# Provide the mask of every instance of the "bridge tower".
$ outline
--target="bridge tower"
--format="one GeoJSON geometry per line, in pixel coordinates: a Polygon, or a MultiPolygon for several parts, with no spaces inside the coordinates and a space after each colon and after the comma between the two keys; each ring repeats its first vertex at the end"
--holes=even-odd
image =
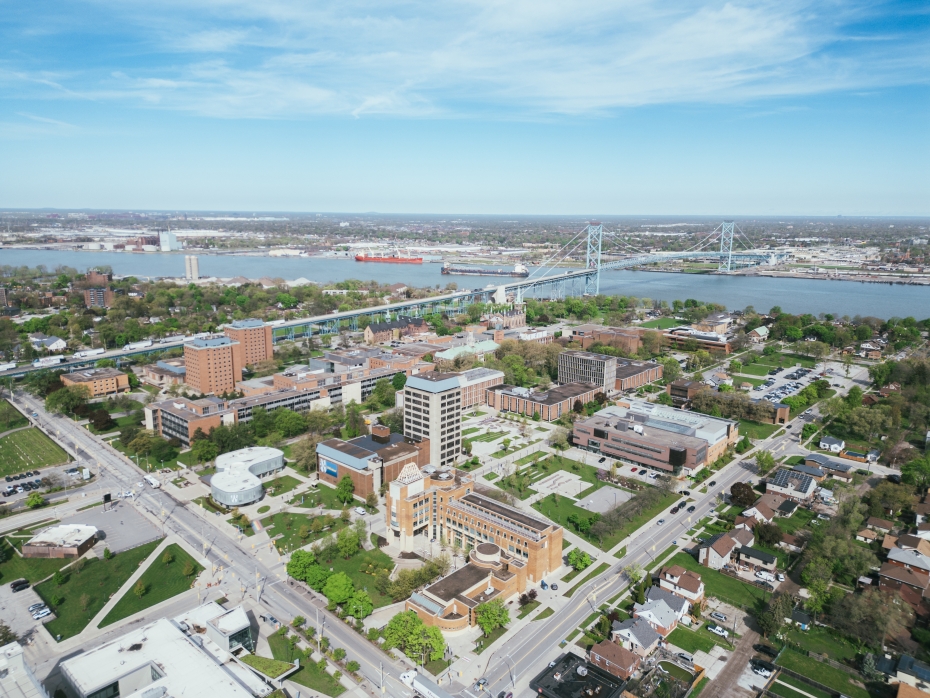
{"type": "Polygon", "coordinates": [[[721,260],[718,266],[718,271],[723,271],[730,272],[732,263],[732,254],[734,231],[735,223],[723,221],[722,226],[720,240],[720,244],[721,260]]]}
{"type": "Polygon", "coordinates": [[[599,290],[602,244],[603,232],[603,226],[600,222],[594,221],[590,221],[587,227],[587,241],[586,268],[594,271],[585,276],[585,287],[584,291],[585,295],[597,295],[599,290]]]}

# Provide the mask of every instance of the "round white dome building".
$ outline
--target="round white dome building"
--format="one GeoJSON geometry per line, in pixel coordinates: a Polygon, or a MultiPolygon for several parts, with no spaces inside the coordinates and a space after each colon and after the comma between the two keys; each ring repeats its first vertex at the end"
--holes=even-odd
{"type": "Polygon", "coordinates": [[[210,480],[212,498],[217,502],[229,506],[239,506],[246,505],[261,499],[263,492],[261,478],[280,471],[284,468],[283,451],[274,448],[255,446],[219,455],[215,462],[217,471],[210,480]]]}

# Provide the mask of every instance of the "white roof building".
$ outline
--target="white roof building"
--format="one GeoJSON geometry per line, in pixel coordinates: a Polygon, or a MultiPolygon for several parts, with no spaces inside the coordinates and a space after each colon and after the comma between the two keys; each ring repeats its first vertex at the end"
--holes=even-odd
{"type": "Polygon", "coordinates": [[[23,653],[23,647],[16,641],[0,648],[0,695],[4,698],[48,698],[48,694],[25,663],[23,653]]]}

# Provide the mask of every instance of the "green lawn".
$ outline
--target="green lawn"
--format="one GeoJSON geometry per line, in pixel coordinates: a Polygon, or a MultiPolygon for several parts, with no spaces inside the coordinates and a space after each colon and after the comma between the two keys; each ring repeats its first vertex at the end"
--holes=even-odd
{"type": "Polygon", "coordinates": [[[779,682],[780,681],[796,687],[807,693],[819,698],[833,698],[833,695],[811,685],[805,682],[790,676],[783,674],[778,677],[779,682]]]}
{"type": "Polygon", "coordinates": [[[475,647],[473,650],[476,654],[480,654],[487,649],[502,636],[507,632],[507,627],[500,627],[493,630],[486,638],[483,634],[477,638],[475,647]]]}
{"type": "Polygon", "coordinates": [[[171,544],[151,562],[140,578],[147,591],[140,599],[131,589],[127,589],[121,598],[100,623],[100,627],[111,624],[175,596],[189,589],[197,576],[204,569],[186,551],[176,544],[171,544]],[[169,564],[165,565],[161,558],[166,552],[170,552],[173,559],[169,564]],[[189,562],[191,572],[188,576],[184,574],[185,567],[189,562]]]}
{"type": "Polygon", "coordinates": [[[654,560],[647,569],[650,572],[654,570],[666,561],[669,557],[679,546],[677,545],[671,545],[653,559],[654,560]]]}
{"type": "Polygon", "coordinates": [[[705,634],[700,634],[685,627],[679,626],[668,635],[668,642],[691,654],[700,651],[709,652],[715,645],[719,644],[705,634]]]}
{"type": "Polygon", "coordinates": [[[4,476],[66,463],[71,460],[67,453],[36,427],[12,433],[0,439],[0,476],[4,476]]]}
{"type": "Polygon", "coordinates": [[[492,472],[484,475],[483,478],[489,481],[492,481],[498,478],[500,476],[496,473],[492,472]]]}
{"type": "Polygon", "coordinates": [[[671,562],[701,575],[705,585],[705,594],[709,597],[715,597],[741,607],[753,607],[759,599],[767,599],[769,595],[766,591],[753,585],[742,582],[736,579],[702,566],[691,555],[684,553],[679,553],[672,558],[671,562]]]}
{"type": "Polygon", "coordinates": [[[776,663],[810,678],[851,698],[869,698],[869,693],[864,689],[852,684],[852,676],[844,671],[813,659],[787,648],[779,657],[776,663]]]}
{"type": "MultiPolygon", "coordinates": [[[[777,682],[773,682],[768,688],[769,692],[782,698],[808,698],[807,696],[789,687],[777,682]]],[[[778,681],[782,681],[789,677],[784,675],[778,676],[778,681]]]]}
{"type": "Polygon", "coordinates": [[[741,367],[740,374],[746,374],[754,376],[767,376],[772,367],[765,365],[752,364],[741,367]]]}
{"type": "Polygon", "coordinates": [[[836,662],[846,662],[855,659],[858,653],[857,648],[851,643],[843,639],[835,637],[824,628],[819,626],[812,626],[807,632],[796,628],[791,630],[787,634],[788,639],[798,644],[806,650],[821,654],[826,654],[836,662]]]}
{"type": "Polygon", "coordinates": [[[284,494],[293,490],[303,483],[290,475],[284,475],[263,483],[263,487],[270,496],[279,496],[284,494]]]}
{"type": "Polygon", "coordinates": [[[746,420],[739,420],[739,432],[741,436],[747,436],[753,440],[761,440],[767,438],[773,434],[776,430],[780,428],[780,425],[771,424],[767,424],[746,420]]]}
{"type": "Polygon", "coordinates": [[[778,354],[773,354],[769,356],[760,356],[756,362],[759,364],[766,364],[770,366],[782,366],[786,368],[791,368],[798,364],[806,368],[813,368],[815,365],[815,361],[809,357],[790,353],[782,353],[778,354]]]}
{"type": "Polygon", "coordinates": [[[71,560],[42,559],[34,558],[30,559],[22,558],[15,554],[8,540],[4,537],[0,542],[0,583],[6,584],[20,578],[25,578],[32,583],[45,579],[71,560]]]}
{"type": "Polygon", "coordinates": [[[280,676],[293,669],[293,665],[289,663],[277,660],[250,654],[246,654],[240,658],[242,662],[254,668],[266,676],[273,678],[280,676]]]}
{"type": "MultiPolygon", "coordinates": [[[[679,498],[677,493],[665,492],[652,507],[643,511],[636,517],[627,522],[622,528],[604,537],[602,550],[608,550],[613,548],[625,538],[671,505],[679,498]]],[[[562,496],[556,504],[554,493],[531,505],[532,507],[560,525],[573,530],[568,522],[568,517],[573,513],[582,518],[589,518],[591,513],[574,505],[571,499],[562,496]]],[[[574,532],[597,546],[600,541],[595,537],[574,532]]]]}
{"type": "Polygon", "coordinates": [[[702,692],[710,682],[709,677],[705,676],[697,685],[690,694],[690,698],[697,698],[702,692]]]}
{"type": "Polygon", "coordinates": [[[641,323],[641,327],[651,329],[668,329],[680,326],[683,322],[670,318],[660,318],[641,323]]]}
{"type": "Polygon", "coordinates": [[[472,427],[470,428],[466,428],[461,431],[461,436],[464,437],[474,433],[479,433],[482,429],[479,427],[472,427]]]}
{"type": "Polygon", "coordinates": [[[540,606],[541,602],[536,600],[533,600],[521,608],[519,614],[517,615],[517,619],[523,619],[539,606],[540,606]]]}
{"type": "Polygon", "coordinates": [[[816,513],[799,507],[791,517],[776,517],[774,523],[781,529],[783,533],[792,534],[796,533],[800,529],[808,528],[811,520],[816,517],[816,513]]]}
{"type": "Polygon", "coordinates": [[[597,567],[587,573],[583,578],[567,591],[563,595],[571,598],[577,589],[578,589],[590,580],[606,571],[611,566],[607,563],[600,563],[597,567]]]}
{"type": "Polygon", "coordinates": [[[22,413],[6,400],[0,400],[0,433],[13,429],[29,425],[28,419],[22,413]]]}
{"type": "Polygon", "coordinates": [[[533,620],[534,621],[542,620],[551,616],[554,614],[554,609],[547,607],[536,616],[533,620]]]}
{"type": "Polygon", "coordinates": [[[300,670],[288,676],[288,680],[329,696],[338,696],[345,691],[344,687],[334,678],[324,670],[320,669],[310,658],[305,656],[284,637],[277,632],[268,637],[269,645],[275,660],[291,663],[298,658],[300,663],[300,670]]]}
{"type": "Polygon", "coordinates": [[[290,503],[306,508],[310,508],[322,505],[325,510],[331,510],[340,511],[347,506],[355,506],[360,502],[354,499],[346,505],[337,496],[336,489],[326,484],[318,483],[316,488],[311,488],[300,494],[296,494],[290,503]],[[304,503],[299,503],[302,495],[304,503]]]}
{"type": "Polygon", "coordinates": [[[367,591],[376,609],[393,603],[392,597],[380,594],[374,585],[374,574],[379,569],[392,570],[395,565],[390,557],[378,549],[360,551],[347,560],[340,557],[325,561],[325,566],[332,568],[334,573],[343,572],[349,576],[356,589],[362,589],[367,591]]]}
{"type": "Polygon", "coordinates": [[[463,439],[463,442],[492,442],[499,438],[506,436],[509,432],[501,431],[492,431],[490,432],[486,432],[478,436],[473,437],[469,439],[463,439]]]}
{"type": "Polygon", "coordinates": [[[614,557],[618,559],[622,559],[626,555],[627,551],[627,549],[624,545],[624,547],[619,549],[618,551],[613,554],[614,557]]]}
{"type": "Polygon", "coordinates": [[[311,527],[313,519],[318,519],[322,522],[324,517],[282,512],[260,520],[271,538],[280,535],[274,542],[279,551],[293,550],[310,544],[321,538],[329,536],[346,526],[339,517],[335,517],[331,527],[315,534],[311,531],[307,539],[302,539],[299,534],[302,526],[311,527]]]}
{"type": "Polygon", "coordinates": [[[98,434],[108,434],[117,432],[126,427],[139,425],[141,422],[137,419],[128,415],[126,416],[119,417],[114,420],[115,424],[114,425],[103,430],[96,429],[92,424],[88,424],[87,428],[91,433],[98,434]]]}
{"type": "Polygon", "coordinates": [[[756,378],[745,376],[741,374],[737,374],[734,378],[734,383],[739,382],[743,382],[748,383],[754,386],[758,386],[763,384],[765,380],[761,378],[756,378]]]}
{"type": "Polygon", "coordinates": [[[36,586],[36,591],[55,613],[56,619],[47,623],[46,627],[53,637],[59,635],[65,639],[79,634],[144,561],[159,544],[159,539],[133,549],[116,554],[110,560],[89,558],[80,574],[66,572],[66,582],[57,588],[52,579],[36,586]],[[62,598],[61,604],[51,604],[51,598],[56,595],[62,598]],[[86,607],[81,601],[86,601],[86,607]]]}

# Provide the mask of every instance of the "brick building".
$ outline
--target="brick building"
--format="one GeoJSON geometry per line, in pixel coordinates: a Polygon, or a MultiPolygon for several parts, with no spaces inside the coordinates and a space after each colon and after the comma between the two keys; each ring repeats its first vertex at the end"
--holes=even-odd
{"type": "Polygon", "coordinates": [[[571,350],[559,353],[558,364],[558,380],[559,384],[578,383],[587,383],[596,386],[606,394],[615,389],[617,368],[617,357],[576,350],[571,350]]]}
{"type": "Polygon", "coordinates": [[[239,343],[228,337],[214,337],[194,340],[184,345],[186,374],[185,381],[193,390],[203,394],[220,394],[234,391],[237,385],[242,379],[243,362],[239,343]]]}
{"type": "Polygon", "coordinates": [[[663,365],[653,361],[637,361],[620,359],[617,363],[615,382],[615,389],[619,391],[631,390],[661,379],[664,371],[663,365]]]}
{"type": "Polygon", "coordinates": [[[84,369],[70,373],[64,373],[59,377],[64,386],[83,385],[87,387],[90,392],[90,397],[96,397],[128,391],[130,387],[128,375],[114,368],[97,368],[93,369],[84,369]]]}
{"type": "Polygon", "coordinates": [[[116,296],[114,292],[108,288],[102,287],[84,289],[83,293],[85,308],[98,308],[96,307],[109,308],[112,306],[116,296]]]}
{"type": "Polygon", "coordinates": [[[268,359],[273,359],[273,350],[272,327],[257,319],[247,319],[234,322],[224,328],[225,335],[239,344],[240,359],[242,367],[253,365],[268,359]]]}
{"type": "Polygon", "coordinates": [[[533,417],[537,412],[543,421],[553,421],[572,410],[576,401],[580,400],[583,405],[592,402],[597,394],[603,392],[599,387],[586,383],[572,383],[540,391],[535,391],[525,388],[502,384],[486,391],[486,399],[488,406],[502,412],[512,412],[533,417]]]}

